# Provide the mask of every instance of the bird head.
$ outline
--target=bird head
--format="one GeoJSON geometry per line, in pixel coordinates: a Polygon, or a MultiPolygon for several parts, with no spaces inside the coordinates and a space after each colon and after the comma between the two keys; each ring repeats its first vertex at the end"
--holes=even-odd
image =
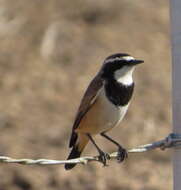
{"type": "Polygon", "coordinates": [[[135,66],[144,62],[145,61],[136,59],[128,54],[124,53],[116,53],[118,54],[114,54],[108,57],[104,60],[103,65],[101,69],[101,74],[104,79],[110,79],[112,78],[119,81],[120,80],[124,78],[125,79],[131,77],[134,70],[135,66]]]}

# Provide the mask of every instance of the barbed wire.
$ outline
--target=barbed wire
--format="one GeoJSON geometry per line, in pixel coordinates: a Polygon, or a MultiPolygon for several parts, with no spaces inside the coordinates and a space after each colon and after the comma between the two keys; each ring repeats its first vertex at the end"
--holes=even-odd
{"type": "MultiPolygon", "coordinates": [[[[41,159],[31,159],[25,158],[21,159],[17,159],[5,156],[0,156],[0,163],[13,163],[25,165],[57,165],[69,163],[86,164],[89,162],[94,161],[100,161],[98,156],[81,157],[79,158],[67,160],[59,160],[41,159]]],[[[177,148],[181,147],[181,134],[170,133],[167,137],[162,140],[154,142],[149,144],[141,145],[135,148],[131,149],[128,150],[128,154],[135,153],[140,153],[148,151],[155,149],[159,149],[164,150],[167,148],[177,148]]],[[[109,153],[110,159],[116,159],[118,155],[118,152],[109,153]]]]}

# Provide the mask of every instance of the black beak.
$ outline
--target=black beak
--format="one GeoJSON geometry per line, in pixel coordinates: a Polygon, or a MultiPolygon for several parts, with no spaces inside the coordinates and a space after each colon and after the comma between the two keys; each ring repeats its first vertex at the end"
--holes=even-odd
{"type": "Polygon", "coordinates": [[[131,61],[132,66],[133,65],[135,65],[140,64],[144,62],[143,60],[135,60],[137,59],[131,61]]]}

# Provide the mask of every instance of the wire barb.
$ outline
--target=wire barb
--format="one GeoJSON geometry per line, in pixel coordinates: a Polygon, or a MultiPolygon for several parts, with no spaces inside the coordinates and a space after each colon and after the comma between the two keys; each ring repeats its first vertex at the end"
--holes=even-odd
{"type": "MultiPolygon", "coordinates": [[[[69,163],[86,164],[89,162],[94,161],[98,161],[99,163],[99,158],[98,156],[86,157],[82,157],[74,159],[68,160],[58,160],[40,159],[35,159],[37,160],[31,159],[17,159],[5,156],[0,156],[0,163],[13,163],[25,165],[57,165],[69,163]]],[[[181,134],[170,133],[167,137],[162,140],[154,142],[149,144],[143,145],[141,145],[135,148],[131,149],[128,150],[128,154],[135,153],[140,153],[148,151],[159,148],[162,150],[164,150],[167,148],[180,148],[181,146],[181,134]]],[[[118,155],[118,152],[109,153],[110,159],[116,159],[118,155]]]]}

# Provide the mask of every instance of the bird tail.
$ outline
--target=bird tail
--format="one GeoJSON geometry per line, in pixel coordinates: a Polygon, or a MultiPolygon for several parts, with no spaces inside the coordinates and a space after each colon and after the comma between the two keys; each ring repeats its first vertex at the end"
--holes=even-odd
{"type": "MultiPolygon", "coordinates": [[[[80,134],[77,140],[77,142],[74,146],[73,144],[73,147],[67,159],[67,160],[77,158],[79,158],[82,152],[87,144],[89,139],[88,138],[86,135],[82,135],[80,134]]],[[[76,164],[71,164],[67,163],[69,164],[65,164],[65,169],[68,170],[69,170],[76,166],[76,164]]]]}

